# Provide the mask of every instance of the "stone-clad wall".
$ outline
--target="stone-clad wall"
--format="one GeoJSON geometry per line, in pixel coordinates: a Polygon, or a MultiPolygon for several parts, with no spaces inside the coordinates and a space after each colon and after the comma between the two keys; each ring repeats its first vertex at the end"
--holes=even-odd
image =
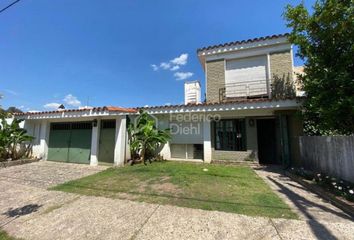
{"type": "Polygon", "coordinates": [[[206,83],[207,88],[206,91],[206,98],[207,102],[219,102],[219,89],[223,87],[224,87],[225,81],[225,72],[224,59],[219,60],[207,62],[206,65],[206,72],[207,76],[206,83]]]}
{"type": "Polygon", "coordinates": [[[276,76],[281,78],[285,77],[285,78],[289,76],[290,80],[294,79],[293,78],[292,60],[291,51],[287,51],[285,52],[281,52],[271,53],[270,56],[270,75],[273,80],[275,74],[276,76]]]}

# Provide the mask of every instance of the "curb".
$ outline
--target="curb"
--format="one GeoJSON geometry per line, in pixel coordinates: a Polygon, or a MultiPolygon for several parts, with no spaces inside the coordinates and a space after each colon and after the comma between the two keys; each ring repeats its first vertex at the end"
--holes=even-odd
{"type": "Polygon", "coordinates": [[[354,218],[354,202],[352,205],[347,203],[346,200],[343,200],[339,197],[333,194],[322,189],[318,186],[309,183],[298,176],[291,173],[287,171],[284,171],[285,176],[289,177],[290,178],[294,181],[300,184],[329,202],[349,215],[354,218]]]}

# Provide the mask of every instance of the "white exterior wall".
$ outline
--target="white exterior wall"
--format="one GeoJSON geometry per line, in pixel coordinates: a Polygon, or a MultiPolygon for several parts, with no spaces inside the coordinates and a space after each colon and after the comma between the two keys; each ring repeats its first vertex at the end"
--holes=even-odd
{"type": "Polygon", "coordinates": [[[204,161],[206,163],[210,163],[212,159],[212,153],[211,136],[211,123],[209,122],[204,122],[203,128],[204,142],[203,141],[204,161]]]}
{"type": "Polygon", "coordinates": [[[92,129],[91,146],[90,164],[92,166],[97,166],[98,164],[99,145],[99,144],[101,121],[102,120],[97,120],[97,126],[93,126],[92,129]]]}
{"type": "Polygon", "coordinates": [[[115,140],[114,159],[114,165],[121,166],[123,166],[125,161],[126,155],[126,129],[126,117],[124,116],[120,117],[119,116],[116,120],[116,135],[115,140]]]}

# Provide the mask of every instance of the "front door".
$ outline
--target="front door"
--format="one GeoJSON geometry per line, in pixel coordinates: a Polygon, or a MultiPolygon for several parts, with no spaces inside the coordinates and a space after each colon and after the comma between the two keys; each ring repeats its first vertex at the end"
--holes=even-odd
{"type": "Polygon", "coordinates": [[[116,121],[114,120],[102,120],[101,123],[100,135],[99,148],[98,161],[101,162],[112,163],[114,162],[114,158],[115,138],[115,133],[116,121]]]}
{"type": "Polygon", "coordinates": [[[262,164],[276,164],[278,163],[276,157],[276,128],[275,119],[258,119],[257,122],[257,130],[258,150],[258,154],[259,162],[262,164]]]}

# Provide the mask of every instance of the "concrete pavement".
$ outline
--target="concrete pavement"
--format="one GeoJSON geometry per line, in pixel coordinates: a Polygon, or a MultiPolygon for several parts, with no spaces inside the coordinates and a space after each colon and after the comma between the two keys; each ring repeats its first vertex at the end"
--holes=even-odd
{"type": "MultiPolygon", "coordinates": [[[[300,216],[301,220],[273,219],[258,217],[253,217],[236,214],[213,211],[208,211],[171,206],[167,206],[99,197],[86,196],[46,190],[47,187],[55,185],[63,180],[67,181],[84,175],[86,165],[76,165],[70,170],[66,164],[40,162],[0,170],[0,226],[11,235],[25,239],[166,239],[303,239],[354,239],[354,224],[352,220],[344,216],[322,209],[328,215],[322,219],[305,218],[306,214],[300,216]],[[63,175],[59,178],[53,177],[50,168],[63,175]],[[31,179],[31,173],[37,172],[31,179]],[[27,178],[21,180],[21,175],[27,178]]],[[[286,199],[286,191],[282,188],[276,189],[273,184],[272,189],[284,191],[282,198],[286,199]]],[[[259,174],[266,178],[268,173],[260,170],[259,174]]],[[[311,206],[311,212],[316,211],[316,206],[311,206]]],[[[290,206],[299,211],[295,203],[290,206]]],[[[91,167],[91,173],[98,171],[91,167]]],[[[318,201],[317,197],[308,201],[318,201]]],[[[306,200],[306,189],[303,193],[306,200]]],[[[289,203],[293,200],[287,199],[289,203]]]]}

